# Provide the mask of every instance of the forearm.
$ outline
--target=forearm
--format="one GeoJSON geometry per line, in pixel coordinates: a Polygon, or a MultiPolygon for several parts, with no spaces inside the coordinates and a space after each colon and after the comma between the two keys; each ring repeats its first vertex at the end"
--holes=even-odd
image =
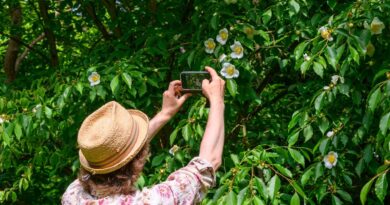
{"type": "Polygon", "coordinates": [[[199,157],[208,161],[212,164],[215,170],[217,170],[221,164],[224,142],[224,106],[222,102],[218,104],[210,104],[210,110],[205,132],[201,144],[199,157]]]}
{"type": "Polygon", "coordinates": [[[149,121],[148,134],[150,139],[152,139],[159,131],[171,118],[169,115],[162,113],[164,112],[159,112],[149,121]]]}

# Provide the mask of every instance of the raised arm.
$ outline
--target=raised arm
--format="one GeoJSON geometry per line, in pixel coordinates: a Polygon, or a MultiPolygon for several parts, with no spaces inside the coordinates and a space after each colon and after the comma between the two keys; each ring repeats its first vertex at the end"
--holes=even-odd
{"type": "Polygon", "coordinates": [[[152,139],[165,124],[178,112],[180,108],[186,100],[191,94],[188,93],[181,96],[180,97],[181,85],[181,81],[177,80],[170,82],[168,89],[163,94],[163,99],[162,108],[160,112],[158,113],[150,120],[149,125],[148,131],[149,135],[149,138],[152,139]]]}
{"type": "Polygon", "coordinates": [[[211,82],[208,80],[204,80],[202,84],[202,90],[203,94],[207,97],[210,103],[210,110],[206,127],[204,135],[200,146],[200,150],[199,157],[208,161],[213,165],[214,170],[217,170],[220,166],[222,161],[222,157],[224,142],[224,97],[225,81],[221,79],[215,71],[215,70],[210,67],[206,67],[206,70],[210,73],[212,78],[211,82]]]}

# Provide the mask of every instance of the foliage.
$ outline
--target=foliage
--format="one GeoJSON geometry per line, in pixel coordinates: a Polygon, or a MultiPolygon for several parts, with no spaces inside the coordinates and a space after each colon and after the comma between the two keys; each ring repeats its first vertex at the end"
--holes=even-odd
{"type": "MultiPolygon", "coordinates": [[[[179,78],[179,73],[184,70],[202,70],[206,64],[220,71],[227,60],[239,71],[239,77],[227,79],[226,108],[226,137],[223,164],[217,174],[218,186],[209,192],[201,204],[355,204],[382,204],[389,199],[388,188],[390,157],[390,61],[387,55],[390,51],[390,2],[378,0],[338,1],[333,0],[323,1],[296,0],[282,1],[209,0],[135,1],[48,1],[48,13],[50,21],[44,20],[36,1],[19,1],[24,15],[21,28],[12,27],[9,15],[12,0],[0,0],[1,20],[0,52],[6,54],[9,36],[20,35],[21,42],[31,42],[41,34],[51,30],[56,38],[55,45],[58,52],[59,64],[53,64],[51,42],[46,38],[31,47],[29,54],[23,59],[15,81],[0,86],[0,202],[20,204],[56,204],[69,183],[76,178],[79,165],[76,139],[78,127],[87,115],[107,101],[115,100],[127,107],[141,109],[151,117],[160,109],[162,93],[171,80],[179,78]],[[244,49],[243,58],[232,58],[230,46],[239,41],[244,49]],[[229,36],[224,46],[215,39],[222,28],[227,28],[229,36]],[[206,52],[204,42],[210,38],[214,39],[216,45],[211,54],[206,52]],[[100,83],[91,87],[88,77],[95,71],[100,75],[100,83]],[[222,53],[228,56],[220,62],[222,53]],[[376,22],[376,17],[385,27],[376,22]]],[[[152,155],[138,186],[147,186],[166,179],[169,173],[183,166],[198,153],[199,143],[203,133],[208,111],[205,98],[193,96],[174,119],[161,131],[152,144],[152,155]]],[[[5,72],[0,72],[0,79],[3,83],[7,77],[5,72]]],[[[23,43],[20,53],[26,49],[29,43],[23,43]]],[[[7,60],[4,55],[0,63],[7,60]]]]}

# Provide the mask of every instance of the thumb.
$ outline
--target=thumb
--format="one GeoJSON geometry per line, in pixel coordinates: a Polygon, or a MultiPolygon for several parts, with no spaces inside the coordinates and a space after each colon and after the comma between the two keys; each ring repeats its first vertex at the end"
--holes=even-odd
{"type": "Polygon", "coordinates": [[[191,96],[193,95],[191,93],[187,93],[183,95],[178,99],[179,105],[180,103],[180,106],[191,96]]]}

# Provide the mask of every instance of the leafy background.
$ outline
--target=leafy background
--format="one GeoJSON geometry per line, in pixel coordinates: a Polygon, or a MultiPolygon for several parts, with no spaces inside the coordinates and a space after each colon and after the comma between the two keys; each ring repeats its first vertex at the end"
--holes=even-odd
{"type": "MultiPolygon", "coordinates": [[[[222,166],[217,174],[218,185],[207,195],[201,204],[383,204],[389,200],[388,191],[390,156],[390,59],[390,2],[385,0],[327,1],[296,0],[282,1],[215,0],[127,1],[120,0],[38,1],[0,0],[0,63],[5,66],[0,73],[0,116],[3,121],[0,126],[0,204],[58,204],[63,191],[76,177],[79,166],[76,141],[77,131],[83,119],[96,108],[111,100],[116,100],[126,107],[141,109],[151,117],[160,109],[162,93],[170,81],[178,78],[182,70],[202,70],[206,64],[220,71],[222,66],[218,59],[221,54],[231,52],[229,46],[239,40],[244,47],[244,58],[229,60],[241,72],[238,78],[227,80],[226,105],[226,140],[222,166]],[[213,54],[206,54],[203,41],[218,35],[218,30],[228,28],[229,38],[226,45],[217,44],[213,54]],[[338,153],[337,164],[329,170],[322,160],[331,151],[338,153]],[[369,26],[376,16],[386,26],[380,34],[373,33],[369,26]],[[89,86],[88,77],[93,71],[101,75],[101,84],[89,86]],[[327,41],[318,30],[325,26],[334,41],[327,41]],[[21,63],[15,67],[15,59],[6,55],[10,48],[16,48],[16,58],[21,63]],[[334,75],[344,78],[336,83],[330,81],[334,75]],[[306,53],[310,59],[302,57],[306,53]]],[[[205,99],[195,95],[187,102],[178,115],[161,131],[152,144],[152,155],[138,184],[141,188],[165,180],[169,173],[185,165],[193,157],[197,155],[208,112],[205,99]],[[176,144],[179,148],[174,155],[169,154],[169,149],[176,144]]]]}

